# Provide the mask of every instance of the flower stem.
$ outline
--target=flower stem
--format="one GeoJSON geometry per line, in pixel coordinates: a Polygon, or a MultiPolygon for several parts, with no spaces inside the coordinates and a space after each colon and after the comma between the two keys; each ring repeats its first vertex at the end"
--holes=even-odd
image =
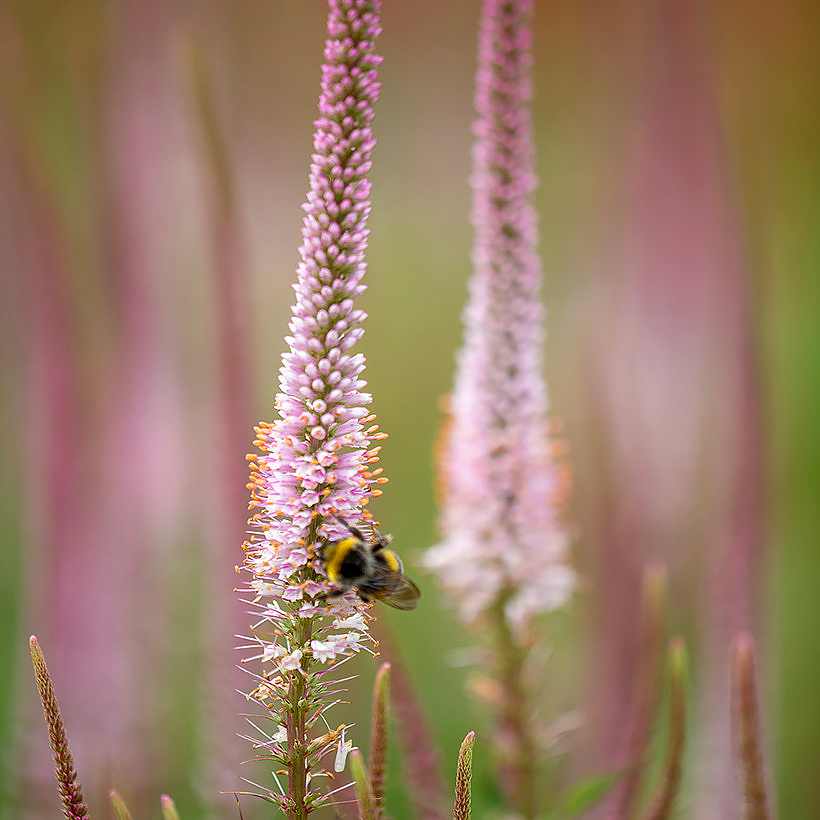
{"type": "Polygon", "coordinates": [[[493,611],[497,660],[501,699],[498,720],[499,743],[503,757],[500,767],[502,783],[514,809],[525,820],[535,818],[537,812],[536,785],[536,744],[531,732],[531,724],[527,718],[529,694],[524,683],[524,667],[528,651],[516,642],[504,613],[505,600],[502,595],[493,611]]]}
{"type": "MultiPolygon", "coordinates": [[[[291,672],[289,685],[290,713],[288,718],[289,774],[289,792],[290,802],[287,809],[288,820],[306,820],[308,813],[306,798],[308,769],[307,758],[308,739],[306,730],[307,710],[305,703],[306,699],[306,676],[309,672],[309,660],[304,657],[305,673],[297,670],[291,672]]],[[[297,643],[300,648],[308,645],[312,635],[312,621],[304,618],[298,628],[297,643]]]]}
{"type": "Polygon", "coordinates": [[[770,820],[771,816],[767,791],[757,692],[755,646],[753,638],[747,633],[741,632],[732,641],[730,663],[734,732],[736,739],[736,756],[741,774],[743,789],[743,820],[770,820]]]}

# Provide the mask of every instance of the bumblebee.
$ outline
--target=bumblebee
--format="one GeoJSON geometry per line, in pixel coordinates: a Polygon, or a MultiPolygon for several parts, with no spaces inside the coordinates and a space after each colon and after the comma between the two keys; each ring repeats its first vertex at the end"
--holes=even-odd
{"type": "Polygon", "coordinates": [[[354,588],[365,602],[374,598],[402,611],[416,608],[420,592],[415,583],[403,574],[403,564],[396,553],[387,548],[393,536],[385,536],[374,529],[374,540],[368,540],[360,530],[349,524],[343,518],[336,516],[337,520],[349,531],[350,535],[336,542],[328,541],[323,549],[322,556],[329,581],[339,589],[333,595],[339,595],[354,588]]]}

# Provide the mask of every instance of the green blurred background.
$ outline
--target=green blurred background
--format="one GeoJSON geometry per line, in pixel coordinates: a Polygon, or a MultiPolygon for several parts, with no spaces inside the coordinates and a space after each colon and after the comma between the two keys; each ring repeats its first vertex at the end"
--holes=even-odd
{"type": "MultiPolygon", "coordinates": [[[[235,747],[232,714],[244,708],[229,672],[213,675],[213,664],[231,660],[233,565],[241,562],[245,461],[256,419],[269,419],[291,300],[327,9],[320,0],[0,0],[0,391],[0,817],[54,816],[58,798],[47,789],[46,744],[26,655],[27,635],[38,633],[60,693],[94,816],[106,816],[104,789],[121,787],[139,816],[157,815],[160,792],[173,794],[184,817],[236,815],[207,772],[235,747]],[[200,102],[191,70],[191,53],[200,59],[200,102]],[[129,710],[127,721],[106,714],[109,707],[129,710]],[[82,625],[102,625],[86,643],[82,625]],[[245,375],[232,382],[231,362],[245,375]]],[[[660,554],[670,565],[670,627],[691,641],[695,682],[725,679],[722,666],[708,675],[709,620],[700,617],[711,517],[701,476],[721,459],[722,425],[743,409],[706,378],[706,401],[657,420],[662,432],[622,428],[624,416],[605,409],[612,342],[643,320],[629,294],[628,252],[655,231],[652,196],[637,208],[629,177],[642,152],[640,134],[655,93],[692,128],[716,167],[727,227],[682,237],[681,246],[732,254],[743,275],[729,283],[725,304],[749,304],[743,338],[751,349],[761,423],[751,444],[761,455],[756,555],[742,584],[760,643],[765,724],[782,818],[816,818],[820,787],[813,765],[820,747],[820,549],[820,432],[820,230],[820,57],[816,46],[820,8],[813,2],[538,0],[536,12],[536,121],[544,290],[549,319],[544,371],[576,472],[570,519],[583,585],[571,610],[552,618],[545,629],[556,647],[543,686],[547,714],[581,710],[590,728],[568,738],[562,760],[548,768],[555,788],[611,762],[612,739],[596,741],[595,694],[607,686],[607,653],[634,630],[625,614],[610,642],[604,603],[632,597],[642,560],[660,554]],[[610,513],[624,497],[662,522],[662,544],[643,533],[620,592],[608,593],[610,513]],[[617,454],[622,434],[631,451],[683,479],[674,505],[634,492],[617,454]],[[687,478],[680,449],[707,452],[687,478]],[[669,64],[699,79],[662,85],[669,64]]],[[[382,462],[390,482],[374,508],[424,592],[416,614],[382,612],[430,718],[450,783],[460,739],[476,728],[476,817],[501,809],[491,773],[488,716],[465,692],[469,671],[453,652],[474,643],[416,560],[437,538],[433,450],[452,377],[470,266],[469,177],[477,0],[385,0],[381,99],[377,110],[365,350],[378,422],[388,434],[382,462]]],[[[340,721],[359,720],[358,744],[366,745],[366,707],[376,665],[365,656],[340,721]]],[[[640,371],[662,410],[679,375],[672,365],[640,371]]],[[[720,311],[692,345],[696,369],[720,352],[720,311]]],[[[409,817],[395,744],[387,810],[398,819],[409,817]]],[[[635,342],[669,352],[678,342],[649,320],[635,342]]],[[[679,815],[697,817],[698,777],[692,774],[679,815]]],[[[265,807],[245,800],[244,817],[266,816],[265,807]]],[[[661,260],[655,278],[662,293],[669,272],[661,260]]],[[[709,299],[708,276],[691,278],[709,299]]],[[[682,209],[701,206],[683,190],[682,209]]],[[[632,669],[624,655],[621,687],[632,669]]]]}

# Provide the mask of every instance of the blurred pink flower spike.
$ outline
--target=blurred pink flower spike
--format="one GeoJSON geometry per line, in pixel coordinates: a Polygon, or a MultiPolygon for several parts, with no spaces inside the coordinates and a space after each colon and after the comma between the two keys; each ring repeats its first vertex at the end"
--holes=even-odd
{"type": "Polygon", "coordinates": [[[335,750],[337,737],[323,718],[331,703],[330,691],[339,689],[330,676],[342,662],[370,642],[366,614],[367,606],[353,593],[326,599],[333,589],[326,581],[320,553],[325,539],[339,538],[342,528],[332,516],[338,514],[356,523],[370,498],[381,493],[377,486],[385,481],[372,466],[379,456],[375,442],[384,438],[365,409],[372,399],[364,390],[365,356],[352,350],[363,335],[364,312],[354,304],[363,291],[371,187],[366,177],[375,143],[371,126],[379,87],[374,43],[380,29],[378,0],[329,0],[328,28],[309,182],[290,330],[280,372],[280,389],[275,404],[280,419],[258,425],[256,442],[263,454],[250,457],[253,522],[259,530],[246,546],[245,568],[251,573],[252,612],[258,619],[252,630],[247,661],[263,661],[256,688],[248,697],[264,704],[270,717],[285,728],[286,742],[263,734],[263,754],[286,768],[289,783],[287,794],[274,795],[289,817],[304,818],[323,798],[310,776],[323,757],[335,750]],[[322,720],[329,733],[312,738],[314,724],[322,720]]]}
{"type": "Polygon", "coordinates": [[[536,185],[531,114],[531,0],[486,0],[482,12],[475,102],[478,115],[475,127],[473,190],[474,268],[465,316],[465,337],[458,359],[447,434],[441,453],[443,542],[427,553],[427,564],[435,569],[457,602],[464,620],[472,622],[503,599],[504,614],[513,630],[520,636],[535,615],[564,605],[573,587],[573,574],[566,564],[567,536],[557,523],[557,512],[566,491],[564,473],[556,466],[548,429],[546,388],[541,375],[543,331],[540,297],[541,275],[537,249],[536,213],[531,198],[536,185]]]}
{"type": "Polygon", "coordinates": [[[537,815],[538,728],[529,709],[532,681],[523,670],[532,646],[533,619],[566,603],[574,586],[574,574],[567,563],[568,537],[558,522],[568,483],[565,470],[556,463],[557,449],[549,436],[547,391],[541,374],[543,331],[540,263],[537,251],[537,216],[532,200],[536,183],[532,117],[531,0],[484,0],[481,16],[475,94],[476,111],[473,179],[474,268],[466,311],[464,343],[459,355],[446,438],[440,451],[443,541],[427,553],[427,564],[436,570],[466,622],[490,621],[494,644],[497,681],[497,729],[495,739],[502,783],[514,810],[527,819],[537,815]]]}

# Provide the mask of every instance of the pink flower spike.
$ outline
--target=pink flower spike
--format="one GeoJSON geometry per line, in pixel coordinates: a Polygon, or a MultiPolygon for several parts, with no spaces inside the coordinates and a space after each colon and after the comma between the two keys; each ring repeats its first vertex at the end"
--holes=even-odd
{"type": "Polygon", "coordinates": [[[363,293],[370,199],[369,172],[374,144],[372,125],[379,86],[377,71],[381,59],[373,51],[380,28],[380,0],[328,0],[329,12],[314,139],[292,311],[275,404],[279,417],[256,427],[260,455],[251,455],[252,520],[258,531],[245,546],[245,565],[255,599],[253,635],[261,646],[263,671],[253,671],[256,689],[250,694],[287,733],[280,758],[288,775],[288,791],[281,802],[290,818],[304,818],[322,799],[309,780],[323,768],[312,741],[313,724],[323,713],[324,685],[339,664],[371,642],[362,600],[352,592],[330,601],[320,554],[328,538],[338,534],[333,516],[340,515],[354,523],[370,516],[362,512],[381,481],[373,469],[374,447],[383,437],[369,414],[370,394],[364,392],[365,356],[355,349],[364,332],[365,313],[354,302],[363,293]],[[355,630],[333,638],[324,635],[334,621],[361,613],[355,630]],[[276,688],[261,682],[282,675],[276,688]]]}
{"type": "MultiPolygon", "coordinates": [[[[544,755],[534,714],[529,652],[538,650],[533,635],[535,618],[566,603],[576,582],[568,561],[568,538],[560,522],[567,481],[549,434],[547,392],[541,373],[543,340],[540,262],[537,251],[537,217],[532,200],[536,183],[533,128],[529,105],[532,95],[532,0],[483,0],[475,90],[476,110],[473,185],[474,250],[463,345],[458,355],[449,422],[440,452],[442,542],[428,552],[427,559],[468,623],[483,622],[492,641],[498,728],[495,738],[501,782],[516,815],[527,818],[539,815],[538,762],[544,755]]],[[[454,816],[470,816],[467,799],[458,804],[454,816]]]]}
{"type": "Polygon", "coordinates": [[[444,501],[441,519],[443,542],[428,553],[427,560],[455,599],[465,620],[472,622],[503,598],[506,617],[515,634],[522,634],[536,614],[560,607],[569,597],[575,578],[567,563],[568,539],[559,522],[560,507],[566,492],[564,471],[557,465],[548,431],[546,387],[542,378],[542,322],[540,261],[537,252],[537,216],[531,199],[536,185],[533,130],[529,104],[532,94],[531,71],[531,0],[485,0],[479,38],[479,64],[476,76],[476,110],[473,186],[474,266],[465,318],[464,344],[458,356],[448,432],[441,451],[440,468],[444,501]]]}

